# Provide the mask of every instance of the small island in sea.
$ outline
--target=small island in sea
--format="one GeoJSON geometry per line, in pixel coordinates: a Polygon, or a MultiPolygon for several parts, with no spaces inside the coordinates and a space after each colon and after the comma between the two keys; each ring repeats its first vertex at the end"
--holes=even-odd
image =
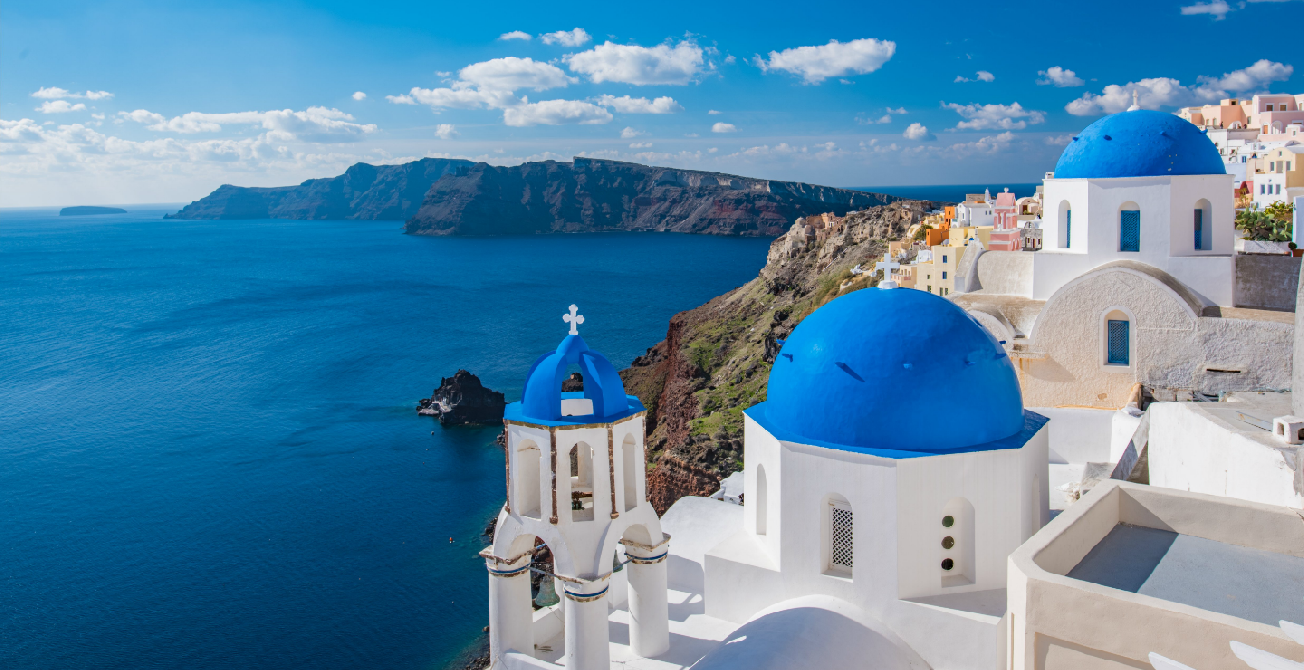
{"type": "Polygon", "coordinates": [[[60,210],[59,216],[83,216],[88,215],[119,214],[126,213],[127,210],[115,207],[93,206],[73,206],[71,207],[66,207],[60,210]]]}

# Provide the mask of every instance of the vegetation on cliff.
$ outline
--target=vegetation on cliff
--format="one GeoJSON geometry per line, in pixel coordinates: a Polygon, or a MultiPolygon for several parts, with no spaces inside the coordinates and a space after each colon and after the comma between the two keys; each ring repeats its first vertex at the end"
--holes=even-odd
{"type": "Polygon", "coordinates": [[[840,229],[827,236],[809,237],[798,226],[772,242],[765,267],[756,279],[695,309],[678,314],[671,319],[666,338],[621,372],[627,391],[641,398],[648,409],[648,497],[660,514],[681,496],[713,494],[722,478],[742,468],[743,410],[765,399],[768,373],[782,341],[806,315],[839,295],[879,283],[872,272],[853,276],[851,269],[860,263],[868,267],[882,258],[889,240],[900,239],[911,225],[918,222],[934,203],[901,201],[848,214],[840,229]]]}

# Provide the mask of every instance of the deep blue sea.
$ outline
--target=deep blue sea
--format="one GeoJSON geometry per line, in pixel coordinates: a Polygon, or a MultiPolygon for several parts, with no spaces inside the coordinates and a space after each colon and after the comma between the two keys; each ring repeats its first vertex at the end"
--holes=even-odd
{"type": "Polygon", "coordinates": [[[1037,187],[1042,183],[1038,183],[1005,183],[954,185],[853,187],[853,189],[894,195],[905,198],[955,202],[963,202],[967,193],[981,193],[989,189],[993,196],[1006,188],[1015,193],[1017,197],[1033,196],[1037,187]]]}
{"type": "Polygon", "coordinates": [[[60,219],[54,211],[0,211],[0,669],[441,669],[477,639],[488,617],[480,532],[503,501],[503,458],[494,427],[445,430],[413,409],[446,376],[463,367],[515,401],[531,361],[563,339],[566,306],[579,304],[585,339],[621,368],[664,336],[669,317],[750,280],[764,263],[769,240],[647,233],[456,239],[404,236],[397,222],[309,221],[164,221],[160,210],[60,219]]]}

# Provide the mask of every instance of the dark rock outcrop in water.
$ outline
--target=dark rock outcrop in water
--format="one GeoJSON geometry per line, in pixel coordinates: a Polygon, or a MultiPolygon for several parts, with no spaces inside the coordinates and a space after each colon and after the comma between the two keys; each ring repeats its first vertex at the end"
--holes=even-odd
{"type": "Polygon", "coordinates": [[[797,217],[832,211],[838,215],[898,200],[895,196],[791,182],[762,180],[717,173],[646,166],[640,164],[575,157],[573,163],[545,161],[504,168],[478,163],[435,182],[416,215],[408,221],[405,230],[412,235],[492,235],[631,230],[647,230],[730,235],[771,236],[783,234],[797,217]]]}
{"type": "Polygon", "coordinates": [[[431,398],[421,400],[418,409],[418,414],[436,416],[442,425],[493,424],[502,422],[506,403],[504,394],[485,388],[476,376],[464,370],[458,370],[451,378],[441,378],[441,384],[434,392],[431,398]]]}
{"type": "Polygon", "coordinates": [[[377,166],[360,162],[347,169],[343,175],[333,178],[309,180],[295,186],[263,188],[223,185],[205,198],[195,201],[178,212],[164,217],[178,219],[328,219],[407,220],[417,212],[432,184],[445,175],[473,165],[469,160],[427,158],[406,164],[377,166]]]}
{"type": "Polygon", "coordinates": [[[127,210],[113,207],[93,206],[73,206],[60,209],[59,216],[74,216],[127,213],[127,210]]]}

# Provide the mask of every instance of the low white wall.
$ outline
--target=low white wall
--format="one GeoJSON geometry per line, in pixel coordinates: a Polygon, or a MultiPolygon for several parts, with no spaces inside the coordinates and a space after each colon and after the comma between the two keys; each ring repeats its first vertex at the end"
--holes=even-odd
{"type": "MultiPolygon", "coordinates": [[[[542,644],[564,633],[564,595],[562,601],[554,605],[534,611],[533,616],[533,629],[535,644],[542,644]]],[[[562,591],[561,584],[556,584],[556,592],[560,595],[562,591]]]]}
{"type": "Polygon", "coordinates": [[[1110,462],[1113,449],[1115,411],[1078,408],[1031,407],[1027,409],[1049,418],[1049,463],[1060,463],[1110,462]]]}
{"type": "Polygon", "coordinates": [[[670,535],[667,581],[672,588],[689,593],[703,593],[704,583],[704,557],[712,547],[742,529],[744,507],[730,503],[703,497],[684,497],[675,502],[661,519],[662,531],[670,535]]]}

